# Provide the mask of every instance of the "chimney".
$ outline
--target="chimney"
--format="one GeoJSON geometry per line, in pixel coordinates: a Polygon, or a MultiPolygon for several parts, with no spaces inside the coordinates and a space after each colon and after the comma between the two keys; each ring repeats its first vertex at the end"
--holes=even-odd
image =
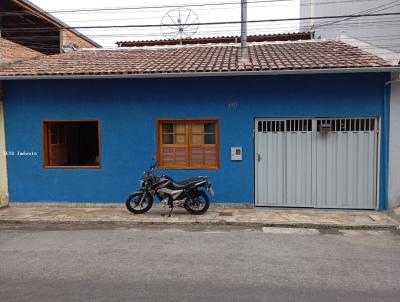
{"type": "Polygon", "coordinates": [[[241,48],[240,59],[243,63],[247,63],[248,61],[247,37],[247,0],[241,0],[241,48]]]}

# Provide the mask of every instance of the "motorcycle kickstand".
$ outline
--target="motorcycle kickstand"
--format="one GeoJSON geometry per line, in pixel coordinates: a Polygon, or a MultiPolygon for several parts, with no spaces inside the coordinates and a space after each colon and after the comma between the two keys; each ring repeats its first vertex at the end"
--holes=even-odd
{"type": "Polygon", "coordinates": [[[171,214],[174,208],[172,205],[169,213],[167,217],[171,217],[171,214]]]}

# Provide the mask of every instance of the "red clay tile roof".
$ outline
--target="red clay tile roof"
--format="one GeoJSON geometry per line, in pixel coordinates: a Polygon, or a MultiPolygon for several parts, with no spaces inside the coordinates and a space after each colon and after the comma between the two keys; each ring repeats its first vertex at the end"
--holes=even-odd
{"type": "Polygon", "coordinates": [[[314,42],[279,43],[252,45],[248,47],[249,61],[246,65],[240,59],[240,47],[227,45],[219,46],[209,46],[162,48],[142,48],[107,50],[84,50],[57,55],[43,57],[11,65],[0,70],[0,76],[50,76],[73,75],[108,75],[151,74],[223,72],[258,71],[264,71],[347,68],[394,67],[390,63],[376,56],[344,43],[335,41],[324,41],[314,42]]]}
{"type": "MultiPolygon", "coordinates": [[[[241,36],[219,36],[217,37],[203,37],[180,39],[147,40],[141,41],[117,41],[116,44],[120,47],[141,47],[145,46],[180,45],[200,44],[219,43],[241,43],[241,36]]],[[[295,33],[268,34],[250,35],[247,36],[247,42],[263,42],[270,41],[268,42],[279,41],[288,41],[307,40],[311,40],[313,36],[313,32],[299,32],[295,33]]]]}

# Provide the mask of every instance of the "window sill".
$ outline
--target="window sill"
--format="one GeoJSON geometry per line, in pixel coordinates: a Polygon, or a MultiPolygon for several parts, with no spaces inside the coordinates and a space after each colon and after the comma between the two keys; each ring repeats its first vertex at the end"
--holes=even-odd
{"type": "Polygon", "coordinates": [[[85,166],[45,166],[47,165],[43,166],[46,169],[100,169],[101,167],[101,165],[85,166]]]}
{"type": "Polygon", "coordinates": [[[173,170],[218,170],[221,168],[219,167],[185,167],[167,166],[157,166],[158,169],[173,170]]]}

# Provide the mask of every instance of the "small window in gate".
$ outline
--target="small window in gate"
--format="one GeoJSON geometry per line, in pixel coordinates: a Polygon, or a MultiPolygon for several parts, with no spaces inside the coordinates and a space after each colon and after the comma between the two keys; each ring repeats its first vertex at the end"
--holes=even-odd
{"type": "Polygon", "coordinates": [[[330,127],[331,132],[358,132],[375,131],[375,119],[371,118],[367,118],[365,119],[325,119],[317,120],[317,128],[319,132],[326,132],[325,129],[330,127]]]}
{"type": "Polygon", "coordinates": [[[267,132],[284,132],[285,130],[285,128],[284,121],[267,121],[267,132]]]}
{"type": "Polygon", "coordinates": [[[291,132],[307,132],[312,131],[312,120],[310,119],[306,120],[287,120],[286,123],[286,131],[291,132]]]}
{"type": "Polygon", "coordinates": [[[271,132],[275,133],[280,132],[312,132],[312,119],[294,119],[292,120],[276,120],[258,121],[257,126],[257,132],[271,132]]]}
{"type": "Polygon", "coordinates": [[[285,122],[283,121],[279,121],[269,120],[267,121],[258,121],[257,128],[258,132],[284,132],[285,130],[285,122]]]}

